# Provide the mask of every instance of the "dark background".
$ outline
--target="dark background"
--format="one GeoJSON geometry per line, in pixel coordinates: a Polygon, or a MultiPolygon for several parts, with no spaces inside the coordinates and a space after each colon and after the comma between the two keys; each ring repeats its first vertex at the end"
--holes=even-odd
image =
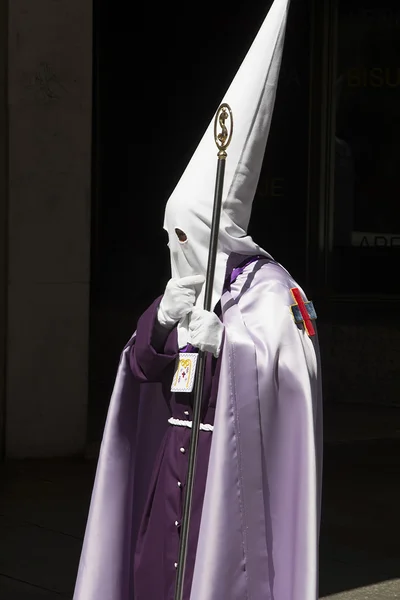
{"type": "MultiPolygon", "coordinates": [[[[94,303],[127,303],[140,312],[157,294],[162,293],[168,274],[168,256],[162,224],[165,204],[254,38],[269,8],[266,2],[198,4],[179,2],[164,5],[141,5],[127,18],[123,18],[113,2],[103,2],[96,10],[97,38],[96,129],[94,170],[96,184],[94,217],[92,299],[94,303]]],[[[250,232],[256,240],[301,278],[304,272],[306,163],[307,155],[308,52],[309,34],[307,2],[294,2],[291,8],[281,81],[268,151],[250,226],[250,232]]]]}

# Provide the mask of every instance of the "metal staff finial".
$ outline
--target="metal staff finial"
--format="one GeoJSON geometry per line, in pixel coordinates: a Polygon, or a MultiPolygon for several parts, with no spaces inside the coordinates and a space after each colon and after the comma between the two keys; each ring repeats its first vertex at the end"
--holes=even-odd
{"type": "Polygon", "coordinates": [[[231,109],[228,104],[224,103],[225,104],[221,104],[217,112],[214,123],[214,134],[215,142],[219,150],[218,158],[222,159],[226,159],[227,155],[226,150],[231,142],[233,131],[233,118],[231,109]],[[227,129],[226,123],[227,119],[230,119],[230,130],[227,129]],[[218,134],[218,124],[221,128],[221,132],[218,134]]]}
{"type": "MultiPolygon", "coordinates": [[[[201,412],[206,355],[205,351],[199,351],[194,386],[193,420],[189,451],[187,479],[185,488],[179,553],[174,600],[182,600],[187,553],[191,511],[198,442],[201,419],[201,412]]],[[[218,108],[214,123],[214,136],[218,151],[217,171],[209,249],[204,302],[204,309],[210,311],[211,309],[213,285],[217,254],[219,229],[226,159],[227,155],[226,150],[231,142],[233,131],[233,118],[231,108],[225,103],[218,108]],[[229,131],[226,123],[229,118],[229,131]],[[218,127],[222,128],[220,133],[218,127]]]]}

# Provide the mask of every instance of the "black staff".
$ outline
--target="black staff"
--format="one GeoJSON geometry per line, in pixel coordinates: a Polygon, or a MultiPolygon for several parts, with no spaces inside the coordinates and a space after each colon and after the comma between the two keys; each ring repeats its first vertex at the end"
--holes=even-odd
{"type": "MultiPolygon", "coordinates": [[[[187,478],[184,499],[179,553],[174,600],[182,600],[187,553],[193,490],[200,425],[206,353],[200,350],[198,356],[194,387],[193,421],[190,442],[187,478]]],[[[218,160],[211,231],[205,289],[204,310],[211,311],[213,285],[218,245],[218,239],[225,168],[225,163],[227,156],[226,150],[231,141],[233,129],[233,121],[231,109],[228,104],[222,104],[217,111],[214,123],[214,135],[216,144],[218,148],[218,160]],[[230,129],[229,133],[225,123],[230,117],[230,129]],[[218,126],[222,128],[218,134],[218,126]]]]}

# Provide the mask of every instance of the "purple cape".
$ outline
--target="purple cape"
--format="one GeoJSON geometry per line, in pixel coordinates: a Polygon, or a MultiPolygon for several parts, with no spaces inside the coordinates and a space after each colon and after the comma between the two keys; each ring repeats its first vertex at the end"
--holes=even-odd
{"type": "MultiPolygon", "coordinates": [[[[318,600],[318,551],[322,450],[322,406],[320,365],[317,336],[309,337],[301,325],[295,325],[290,308],[293,303],[290,289],[299,286],[280,265],[272,262],[254,264],[245,270],[222,296],[221,303],[225,335],[217,402],[203,510],[190,600],[245,600],[318,600]]],[[[168,409],[162,401],[159,384],[137,384],[130,370],[129,353],[135,341],[134,335],[123,351],[110,406],[100,454],[76,586],[73,600],[131,600],[133,596],[133,560],[136,536],[151,472],[159,445],[167,427],[168,409]]]]}

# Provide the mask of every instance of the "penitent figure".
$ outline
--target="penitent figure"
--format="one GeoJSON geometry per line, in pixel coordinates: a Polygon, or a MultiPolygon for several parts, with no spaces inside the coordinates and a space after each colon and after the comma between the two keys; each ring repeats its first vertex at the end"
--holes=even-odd
{"type": "Polygon", "coordinates": [[[318,549],[321,473],[321,379],[314,307],[287,271],[246,234],[270,127],[278,80],[289,0],[276,0],[224,98],[234,113],[234,133],[227,157],[213,297],[213,312],[204,311],[203,302],[215,180],[216,153],[212,121],[166,206],[164,223],[171,259],[171,277],[162,296],[156,299],[140,318],[135,333],[123,351],[105,429],[76,586],[74,600],[173,600],[192,420],[193,393],[184,391],[186,378],[193,378],[190,361],[199,348],[207,354],[184,594],[184,600],[318,600],[318,549]]]}

